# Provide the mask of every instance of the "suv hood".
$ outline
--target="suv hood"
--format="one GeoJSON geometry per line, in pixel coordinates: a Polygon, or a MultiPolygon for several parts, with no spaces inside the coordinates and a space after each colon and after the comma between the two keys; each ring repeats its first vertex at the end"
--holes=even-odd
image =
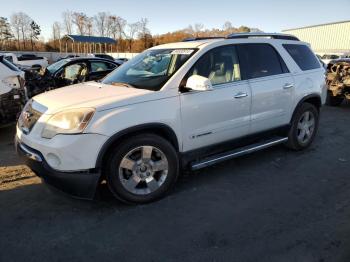
{"type": "Polygon", "coordinates": [[[96,108],[97,111],[107,110],[108,109],[151,100],[156,98],[156,93],[161,93],[142,89],[131,88],[120,86],[108,85],[96,82],[87,82],[80,84],[64,87],[41,94],[33,98],[36,102],[47,108],[45,114],[53,114],[64,109],[87,107],[96,108]]]}

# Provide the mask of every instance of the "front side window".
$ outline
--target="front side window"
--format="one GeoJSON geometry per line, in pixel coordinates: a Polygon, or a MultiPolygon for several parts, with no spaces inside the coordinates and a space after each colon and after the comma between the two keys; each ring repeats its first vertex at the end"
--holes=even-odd
{"type": "Polygon", "coordinates": [[[148,50],[140,54],[122,66],[117,69],[105,78],[101,83],[108,84],[115,84],[122,83],[130,85],[136,88],[145,89],[156,91],[160,90],[163,86],[170,78],[190,57],[195,51],[194,49],[157,49],[153,50],[148,50]]]}
{"type": "Polygon", "coordinates": [[[266,44],[238,44],[237,47],[241,64],[244,72],[244,79],[250,79],[270,76],[282,74],[289,72],[284,62],[272,45],[266,44]]]}
{"type": "Polygon", "coordinates": [[[304,71],[309,70],[320,68],[320,64],[317,58],[313,53],[308,46],[304,45],[292,44],[284,44],[283,46],[300,68],[300,69],[304,71]]]}
{"type": "Polygon", "coordinates": [[[222,46],[209,51],[200,58],[192,68],[188,74],[187,78],[193,75],[199,75],[208,78],[211,82],[213,86],[227,83],[235,81],[241,80],[240,69],[235,47],[233,46],[222,46]]]}

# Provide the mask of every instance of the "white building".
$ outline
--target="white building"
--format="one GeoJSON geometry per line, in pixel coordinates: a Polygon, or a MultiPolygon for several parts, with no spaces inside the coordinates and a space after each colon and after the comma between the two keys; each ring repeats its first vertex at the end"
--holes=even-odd
{"type": "Polygon", "coordinates": [[[294,35],[303,41],[310,43],[312,48],[315,52],[320,54],[339,53],[350,53],[350,21],[339,21],[341,22],[330,23],[303,27],[291,29],[283,30],[283,32],[294,35]]]}

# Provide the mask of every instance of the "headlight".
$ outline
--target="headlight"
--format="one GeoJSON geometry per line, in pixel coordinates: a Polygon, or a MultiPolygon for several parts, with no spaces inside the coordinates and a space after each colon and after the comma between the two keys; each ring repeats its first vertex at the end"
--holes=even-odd
{"type": "Polygon", "coordinates": [[[67,110],[54,114],[47,122],[42,132],[42,137],[50,139],[54,137],[55,135],[60,134],[75,134],[83,132],[85,128],[88,124],[92,117],[96,109],[90,108],[82,108],[78,109],[67,110]]]}

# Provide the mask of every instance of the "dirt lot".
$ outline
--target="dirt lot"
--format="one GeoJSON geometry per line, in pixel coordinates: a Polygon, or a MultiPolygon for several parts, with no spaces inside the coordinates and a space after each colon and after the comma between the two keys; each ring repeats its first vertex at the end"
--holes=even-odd
{"type": "Polygon", "coordinates": [[[115,201],[107,194],[97,201],[92,202],[75,200],[51,191],[20,163],[14,152],[12,143],[14,128],[0,129],[0,261],[253,261],[280,262],[288,261],[307,262],[350,261],[350,105],[344,105],[338,108],[325,107],[322,111],[320,131],[314,145],[305,152],[290,152],[281,146],[221,164],[181,178],[172,194],[163,200],[145,206],[126,206],[115,201]]]}

